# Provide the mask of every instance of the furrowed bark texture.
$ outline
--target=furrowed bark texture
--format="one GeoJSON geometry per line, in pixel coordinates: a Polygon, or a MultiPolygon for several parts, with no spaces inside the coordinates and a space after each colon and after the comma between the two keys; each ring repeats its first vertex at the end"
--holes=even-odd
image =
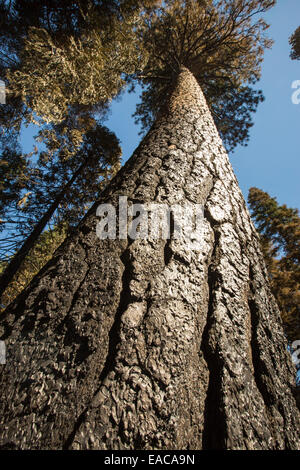
{"type": "Polygon", "coordinates": [[[199,86],[188,70],[182,68],[165,114],[161,116],[139,147],[79,226],[30,285],[7,310],[1,321],[1,339],[6,341],[8,364],[1,366],[1,444],[4,448],[41,449],[300,449],[299,413],[292,391],[295,373],[285,342],[278,309],[270,292],[258,238],[228,159],[199,86]],[[128,202],[178,204],[197,203],[205,206],[202,243],[198,250],[190,250],[182,240],[99,240],[96,235],[96,208],[100,202],[110,202],[118,207],[118,195],[128,196],[128,202]]]}

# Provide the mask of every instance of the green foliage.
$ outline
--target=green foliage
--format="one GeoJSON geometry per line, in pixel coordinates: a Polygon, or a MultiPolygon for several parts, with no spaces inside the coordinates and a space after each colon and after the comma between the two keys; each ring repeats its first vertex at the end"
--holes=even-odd
{"type": "Polygon", "coordinates": [[[76,130],[75,123],[69,127],[66,122],[61,123],[59,130],[53,124],[42,130],[43,134],[42,139],[47,149],[40,153],[34,162],[21,154],[6,151],[2,154],[0,174],[3,178],[3,184],[0,188],[0,211],[2,236],[0,240],[0,259],[6,259],[7,255],[12,255],[33,230],[43,216],[56,200],[58,194],[65,190],[55,211],[48,220],[47,224],[56,225],[66,221],[69,225],[76,225],[120,166],[121,150],[119,141],[114,134],[102,125],[91,119],[89,123],[89,128],[87,132],[87,120],[84,120],[85,135],[80,130],[80,125],[76,130]],[[76,178],[70,186],[66,185],[75,174],[76,178]]]}
{"type": "Polygon", "coordinates": [[[31,120],[38,116],[47,122],[61,122],[68,114],[68,107],[81,105],[100,108],[120,92],[125,84],[123,74],[131,74],[142,67],[145,61],[145,54],[141,53],[140,41],[135,32],[140,17],[138,13],[144,2],[135,2],[131,1],[110,3],[88,0],[84,2],[45,2],[31,2],[14,1],[12,9],[7,8],[6,13],[7,24],[6,35],[2,42],[4,49],[4,43],[10,34],[10,54],[4,54],[2,67],[6,72],[10,94],[21,97],[22,101],[26,106],[31,120]],[[15,39],[15,28],[20,24],[20,32],[15,39]],[[28,7],[30,3],[35,10],[31,11],[28,7]],[[4,60],[8,55],[10,60],[4,60]]]}
{"type": "Polygon", "coordinates": [[[289,40],[289,42],[291,46],[291,51],[290,55],[291,59],[296,60],[300,60],[300,25],[291,36],[289,40]]]}
{"type": "Polygon", "coordinates": [[[11,89],[16,95],[20,95],[28,108],[48,122],[61,122],[67,114],[69,106],[73,104],[99,106],[116,96],[125,84],[122,73],[133,73],[137,66],[141,66],[140,57],[132,31],[133,27],[133,20],[120,25],[116,23],[113,33],[104,31],[90,30],[76,40],[73,36],[65,38],[63,43],[56,42],[45,29],[31,28],[25,42],[25,46],[22,52],[20,69],[7,74],[11,89]],[[123,37],[128,38],[124,42],[123,37]]]}
{"type": "Polygon", "coordinates": [[[47,144],[48,150],[40,154],[37,166],[37,176],[41,184],[36,184],[37,179],[28,189],[32,192],[29,206],[25,211],[30,213],[34,210],[37,216],[41,211],[41,207],[50,206],[57,194],[72,177],[81,165],[82,170],[72,185],[65,194],[55,214],[55,225],[63,220],[72,225],[76,225],[90,206],[98,197],[103,188],[120,167],[122,153],[119,140],[108,128],[91,120],[88,131],[83,134],[74,132],[75,127],[66,126],[59,131],[55,126],[51,126],[47,129],[48,133],[47,138],[43,135],[43,142],[47,144]]]}
{"type": "Polygon", "coordinates": [[[64,186],[82,166],[82,172],[65,195],[50,222],[56,225],[65,219],[70,225],[76,224],[111,176],[116,172],[120,165],[121,150],[117,137],[101,124],[108,110],[108,102],[123,86],[122,72],[125,65],[129,67],[132,54],[133,25],[135,20],[135,12],[142,2],[117,2],[81,1],[15,0],[10,2],[0,1],[1,22],[0,41],[0,74],[7,84],[7,105],[0,107],[0,147],[2,166],[0,170],[2,178],[0,217],[3,222],[0,226],[3,236],[0,242],[0,259],[11,256],[31,232],[41,217],[48,209],[64,186]],[[39,122],[38,140],[45,149],[40,153],[36,149],[23,156],[17,144],[21,125],[30,121],[39,122]],[[121,14],[121,3],[127,16],[121,14]]]}
{"type": "Polygon", "coordinates": [[[6,207],[14,201],[20,201],[22,191],[26,185],[28,168],[28,163],[25,157],[21,153],[5,148],[0,157],[0,217],[4,214],[6,207]]]}
{"type": "Polygon", "coordinates": [[[268,25],[260,18],[254,21],[255,17],[274,5],[274,1],[208,0],[189,0],[183,1],[169,0],[160,8],[145,15],[140,34],[149,58],[146,66],[141,73],[135,74],[146,88],[142,95],[142,103],[138,106],[136,117],[146,129],[156,117],[171,89],[173,80],[176,76],[181,65],[186,66],[196,77],[203,90],[220,133],[229,151],[239,144],[245,144],[248,139],[248,131],[251,126],[251,112],[255,111],[258,104],[262,99],[261,93],[250,88],[247,84],[253,84],[259,77],[264,48],[270,47],[271,41],[264,36],[268,25]]]}
{"type": "Polygon", "coordinates": [[[254,21],[255,15],[262,13],[275,4],[274,0],[205,0],[170,0],[165,2],[155,1],[123,1],[51,2],[30,0],[27,4],[20,0],[12,2],[15,14],[9,16],[10,23],[19,25],[24,35],[22,46],[18,45],[18,66],[9,68],[10,88],[26,103],[27,119],[34,119],[35,113],[52,122],[64,120],[70,106],[82,105],[92,107],[101,106],[119,93],[127,79],[139,78],[146,88],[136,114],[146,129],[156,117],[171,88],[172,81],[178,70],[179,65],[185,65],[193,72],[202,87],[212,111],[217,126],[227,148],[231,150],[238,144],[247,144],[252,113],[263,98],[261,92],[253,90],[248,85],[259,79],[263,50],[272,43],[265,37],[266,23],[261,19],[254,21]],[[36,13],[29,14],[29,3],[36,13]],[[20,24],[27,14],[25,26],[20,24]]]}
{"type": "Polygon", "coordinates": [[[279,306],[286,333],[290,342],[300,339],[300,228],[300,217],[297,209],[288,208],[286,205],[279,205],[275,198],[271,198],[267,193],[255,188],[251,188],[249,192],[248,201],[250,207],[251,213],[261,238],[262,247],[266,262],[270,278],[271,287],[279,306]]]}
{"type": "Polygon", "coordinates": [[[24,217],[23,216],[23,205],[28,197],[30,192],[26,190],[30,177],[30,169],[28,159],[17,149],[5,147],[0,156],[0,247],[0,260],[5,259],[15,251],[23,237],[18,227],[23,230],[24,217]]]}

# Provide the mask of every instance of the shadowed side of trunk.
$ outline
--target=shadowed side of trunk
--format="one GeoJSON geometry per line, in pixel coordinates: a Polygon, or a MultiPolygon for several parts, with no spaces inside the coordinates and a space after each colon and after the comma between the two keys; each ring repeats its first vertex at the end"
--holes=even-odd
{"type": "Polygon", "coordinates": [[[61,246],[51,261],[7,310],[1,321],[1,337],[7,345],[7,364],[2,367],[0,396],[2,424],[0,432],[2,446],[14,448],[133,449],[299,449],[299,413],[291,390],[294,380],[294,370],[286,346],[277,306],[270,292],[258,238],[228,159],[199,86],[190,72],[182,68],[168,106],[139,147],[79,226],[78,230],[61,246]],[[118,209],[118,195],[128,196],[128,203],[199,204],[204,206],[201,244],[192,250],[182,239],[99,240],[96,235],[96,209],[99,203],[110,202],[118,209]]]}

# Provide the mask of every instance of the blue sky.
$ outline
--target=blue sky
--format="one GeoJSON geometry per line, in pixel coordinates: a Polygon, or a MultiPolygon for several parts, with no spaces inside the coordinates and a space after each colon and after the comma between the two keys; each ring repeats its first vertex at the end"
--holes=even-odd
{"type": "MultiPolygon", "coordinates": [[[[271,50],[265,51],[265,59],[262,66],[262,77],[257,87],[263,90],[265,102],[259,105],[258,111],[253,115],[254,125],[250,132],[250,141],[247,148],[239,147],[229,156],[245,198],[247,198],[249,187],[255,186],[267,192],[278,200],[279,204],[286,204],[291,207],[300,207],[300,161],[299,157],[300,149],[299,142],[300,132],[300,104],[294,105],[291,99],[293,91],[292,84],[295,80],[300,80],[300,61],[292,61],[289,56],[290,50],[289,37],[300,24],[300,0],[278,0],[278,4],[264,16],[270,25],[269,34],[275,42],[271,50]]],[[[138,98],[139,93],[132,94],[124,93],[123,98],[112,103],[110,118],[104,123],[113,130],[121,141],[123,152],[123,161],[127,160],[140,142],[139,127],[135,125],[132,117],[138,98]]],[[[23,132],[21,143],[25,151],[30,151],[32,147],[32,138],[36,131],[32,126],[23,132]]]]}
{"type": "Polygon", "coordinates": [[[244,148],[239,147],[231,157],[231,161],[239,181],[243,194],[247,195],[249,187],[255,186],[266,191],[271,195],[277,197],[278,202],[286,204],[291,207],[300,207],[300,147],[299,143],[300,131],[300,104],[296,105],[292,103],[291,97],[293,92],[292,85],[293,81],[300,80],[300,61],[292,61],[289,56],[290,50],[288,38],[300,24],[300,0],[279,0],[277,5],[271,10],[265,16],[270,25],[269,34],[275,42],[271,50],[265,51],[265,58],[262,69],[262,77],[258,85],[263,91],[265,99],[254,116],[254,126],[251,130],[251,137],[248,147],[244,148]]]}

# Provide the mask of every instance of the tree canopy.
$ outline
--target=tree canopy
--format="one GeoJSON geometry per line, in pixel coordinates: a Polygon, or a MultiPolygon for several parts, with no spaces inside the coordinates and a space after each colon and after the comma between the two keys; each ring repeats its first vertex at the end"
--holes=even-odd
{"type": "Polygon", "coordinates": [[[143,65],[145,57],[141,52],[139,39],[135,32],[140,10],[156,2],[147,1],[114,1],[110,2],[89,0],[85,2],[78,1],[49,2],[45,0],[40,2],[16,0],[9,3],[2,1],[1,6],[5,23],[0,38],[0,67],[1,75],[6,75],[9,85],[8,90],[15,96],[19,96],[30,112],[28,116],[34,120],[34,114],[49,122],[60,122],[68,113],[68,107],[75,105],[95,106],[101,109],[103,104],[119,93],[125,84],[123,74],[132,73],[143,65]]]}
{"type": "MultiPolygon", "coordinates": [[[[263,98],[262,93],[250,87],[259,77],[264,48],[270,46],[271,42],[265,35],[267,24],[259,16],[275,4],[275,0],[190,0],[146,1],[80,2],[53,2],[50,7],[48,2],[42,0],[32,16],[23,1],[13,1],[13,12],[8,12],[8,25],[6,31],[10,37],[10,53],[2,57],[2,63],[6,64],[10,87],[26,106],[28,119],[33,119],[37,113],[50,122],[64,120],[68,107],[76,104],[98,108],[122,90],[126,80],[139,79],[146,88],[142,96],[142,102],[138,107],[136,115],[145,128],[149,127],[170,92],[170,86],[180,64],[192,71],[204,91],[220,133],[228,149],[232,150],[237,144],[246,144],[249,137],[249,129],[252,125],[251,116],[263,98]],[[27,19],[20,29],[19,39],[14,43],[15,29],[26,15],[27,19]],[[8,55],[11,61],[4,62],[8,55]]],[[[7,48],[8,41],[6,36],[3,49],[7,48]]]]}
{"type": "Polygon", "coordinates": [[[251,88],[249,84],[253,85],[259,78],[264,48],[271,46],[272,42],[266,37],[267,23],[259,16],[273,6],[275,2],[271,0],[260,1],[228,0],[189,0],[183,1],[172,0],[164,2],[163,6],[145,16],[140,32],[141,38],[148,55],[148,61],[142,72],[136,75],[146,88],[142,95],[142,103],[138,106],[136,117],[147,128],[155,118],[171,89],[172,81],[181,65],[186,66],[196,77],[204,92],[219,131],[228,150],[232,150],[237,144],[245,144],[248,139],[248,131],[251,126],[251,112],[255,111],[258,104],[263,99],[261,92],[251,88]]]}

